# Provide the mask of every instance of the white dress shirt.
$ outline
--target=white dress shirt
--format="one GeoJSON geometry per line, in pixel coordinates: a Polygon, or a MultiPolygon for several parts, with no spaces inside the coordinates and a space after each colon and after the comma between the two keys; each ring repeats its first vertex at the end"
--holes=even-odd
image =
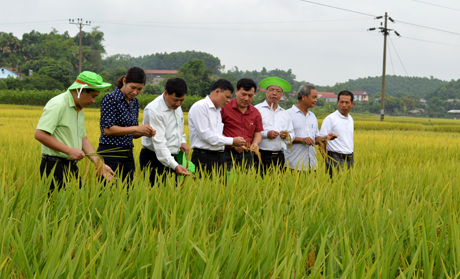
{"type": "Polygon", "coordinates": [[[224,124],[222,123],[221,108],[216,108],[208,95],[205,99],[199,101],[192,105],[189,112],[188,117],[190,138],[191,148],[197,148],[215,151],[223,151],[225,145],[233,145],[233,138],[223,136],[223,130],[224,124]]]}
{"type": "MultiPolygon", "coordinates": [[[[301,138],[310,137],[314,141],[320,134],[318,130],[318,122],[314,112],[308,111],[306,116],[295,104],[287,111],[290,116],[294,127],[294,131],[296,136],[301,138]]],[[[317,160],[315,146],[312,146],[300,143],[295,143],[292,148],[294,153],[289,150],[286,151],[286,166],[288,162],[291,169],[303,170],[307,170],[310,168],[317,169],[317,160]]]]}
{"type": "Polygon", "coordinates": [[[141,143],[143,146],[156,153],[157,158],[162,164],[171,168],[175,169],[178,164],[174,159],[173,155],[177,154],[180,150],[181,144],[186,142],[186,136],[183,132],[184,126],[184,122],[183,113],[180,107],[175,110],[170,109],[166,104],[164,100],[164,93],[158,97],[147,105],[144,110],[143,124],[149,124],[152,128],[156,130],[156,135],[151,138],[143,136],[141,143]]]}
{"type": "Polygon", "coordinates": [[[259,150],[272,151],[285,151],[287,148],[287,144],[290,144],[288,137],[283,140],[279,136],[273,139],[269,139],[267,135],[269,131],[273,130],[279,132],[283,131],[287,131],[290,135],[293,141],[294,137],[295,138],[293,125],[290,117],[288,113],[282,108],[278,105],[275,111],[268,105],[267,101],[266,101],[255,106],[259,111],[262,117],[262,122],[264,131],[261,132],[262,140],[259,146],[259,150]]]}
{"type": "Polygon", "coordinates": [[[354,142],[353,138],[354,130],[354,123],[353,119],[350,114],[346,117],[341,114],[337,109],[335,112],[327,116],[324,120],[322,124],[320,134],[322,135],[326,135],[332,132],[338,136],[338,138],[327,142],[326,150],[338,153],[345,154],[349,154],[353,153],[354,147],[354,142]]]}

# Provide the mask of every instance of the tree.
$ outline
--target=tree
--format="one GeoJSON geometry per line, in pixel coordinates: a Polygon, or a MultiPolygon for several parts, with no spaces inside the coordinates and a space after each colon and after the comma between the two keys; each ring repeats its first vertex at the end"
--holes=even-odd
{"type": "Polygon", "coordinates": [[[195,95],[206,96],[210,91],[213,81],[211,77],[213,70],[207,70],[203,61],[199,59],[194,59],[184,64],[184,65],[179,68],[179,72],[176,76],[182,78],[186,81],[188,87],[188,91],[190,95],[195,95]]]}

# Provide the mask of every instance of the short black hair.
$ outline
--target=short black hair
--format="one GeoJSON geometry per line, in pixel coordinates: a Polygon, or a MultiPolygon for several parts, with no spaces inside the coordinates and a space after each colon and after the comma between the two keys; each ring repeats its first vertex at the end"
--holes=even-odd
{"type": "Polygon", "coordinates": [[[165,86],[165,91],[169,94],[167,95],[171,95],[175,94],[176,97],[181,97],[187,94],[188,89],[185,80],[181,78],[172,78],[168,79],[165,86]]]}
{"type": "Polygon", "coordinates": [[[257,86],[253,79],[246,78],[241,78],[237,83],[237,90],[239,90],[242,88],[246,91],[248,91],[254,88],[254,91],[257,91],[257,86]]]}
{"type": "Polygon", "coordinates": [[[297,93],[297,99],[300,100],[301,100],[304,95],[308,97],[311,95],[311,90],[316,89],[313,85],[302,85],[297,93]]]}
{"type": "Polygon", "coordinates": [[[217,89],[221,89],[219,90],[224,91],[230,90],[233,94],[234,88],[230,81],[229,81],[225,79],[218,79],[218,80],[214,82],[212,86],[211,91],[213,91],[217,89]]]}
{"type": "Polygon", "coordinates": [[[340,99],[340,96],[344,95],[345,96],[351,96],[351,102],[355,101],[354,100],[354,96],[353,93],[347,90],[342,90],[344,91],[339,92],[337,101],[341,100],[340,99]]]}
{"type": "Polygon", "coordinates": [[[90,94],[91,92],[96,91],[95,89],[85,88],[86,93],[90,94]]]}

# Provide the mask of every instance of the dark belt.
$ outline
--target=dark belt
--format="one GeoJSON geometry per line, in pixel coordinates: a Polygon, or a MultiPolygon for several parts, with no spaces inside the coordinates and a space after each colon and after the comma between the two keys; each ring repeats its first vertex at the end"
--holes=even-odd
{"type": "Polygon", "coordinates": [[[46,161],[50,161],[64,163],[70,163],[76,165],[77,163],[77,161],[60,157],[55,156],[43,155],[42,154],[42,159],[46,161]]]}
{"type": "Polygon", "coordinates": [[[351,159],[355,156],[354,155],[353,153],[349,154],[343,154],[331,151],[327,151],[327,153],[329,156],[343,159],[351,159]]]}
{"type": "Polygon", "coordinates": [[[204,154],[210,155],[221,156],[225,153],[224,152],[223,150],[221,151],[214,151],[203,149],[198,148],[194,148],[193,151],[194,152],[204,154]]]}
{"type": "Polygon", "coordinates": [[[272,157],[279,157],[284,155],[284,152],[282,151],[273,151],[259,150],[261,154],[268,155],[270,155],[272,157]]]}

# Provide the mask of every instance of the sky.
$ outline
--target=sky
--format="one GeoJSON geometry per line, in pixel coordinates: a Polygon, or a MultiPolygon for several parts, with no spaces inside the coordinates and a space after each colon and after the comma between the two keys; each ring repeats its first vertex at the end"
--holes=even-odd
{"type": "Polygon", "coordinates": [[[61,33],[67,31],[73,36],[79,32],[77,26],[68,23],[68,19],[81,18],[85,21],[91,21],[91,26],[84,26],[86,32],[97,26],[104,34],[106,55],[127,54],[135,57],[155,53],[195,50],[209,53],[219,58],[226,71],[235,67],[241,70],[251,70],[273,69],[292,70],[297,80],[324,86],[359,78],[382,76],[384,36],[377,31],[367,31],[373,27],[380,27],[384,19],[374,19],[387,13],[395,22],[388,21],[388,28],[392,29],[387,41],[387,75],[433,77],[448,81],[460,79],[460,2],[453,0],[311,0],[234,0],[230,1],[212,0],[92,0],[71,1],[53,0],[18,0],[2,2],[2,16],[0,20],[0,31],[14,34],[18,38],[33,30],[48,34],[54,27],[61,33]],[[398,32],[402,37],[397,36],[394,31],[398,32]]]}

